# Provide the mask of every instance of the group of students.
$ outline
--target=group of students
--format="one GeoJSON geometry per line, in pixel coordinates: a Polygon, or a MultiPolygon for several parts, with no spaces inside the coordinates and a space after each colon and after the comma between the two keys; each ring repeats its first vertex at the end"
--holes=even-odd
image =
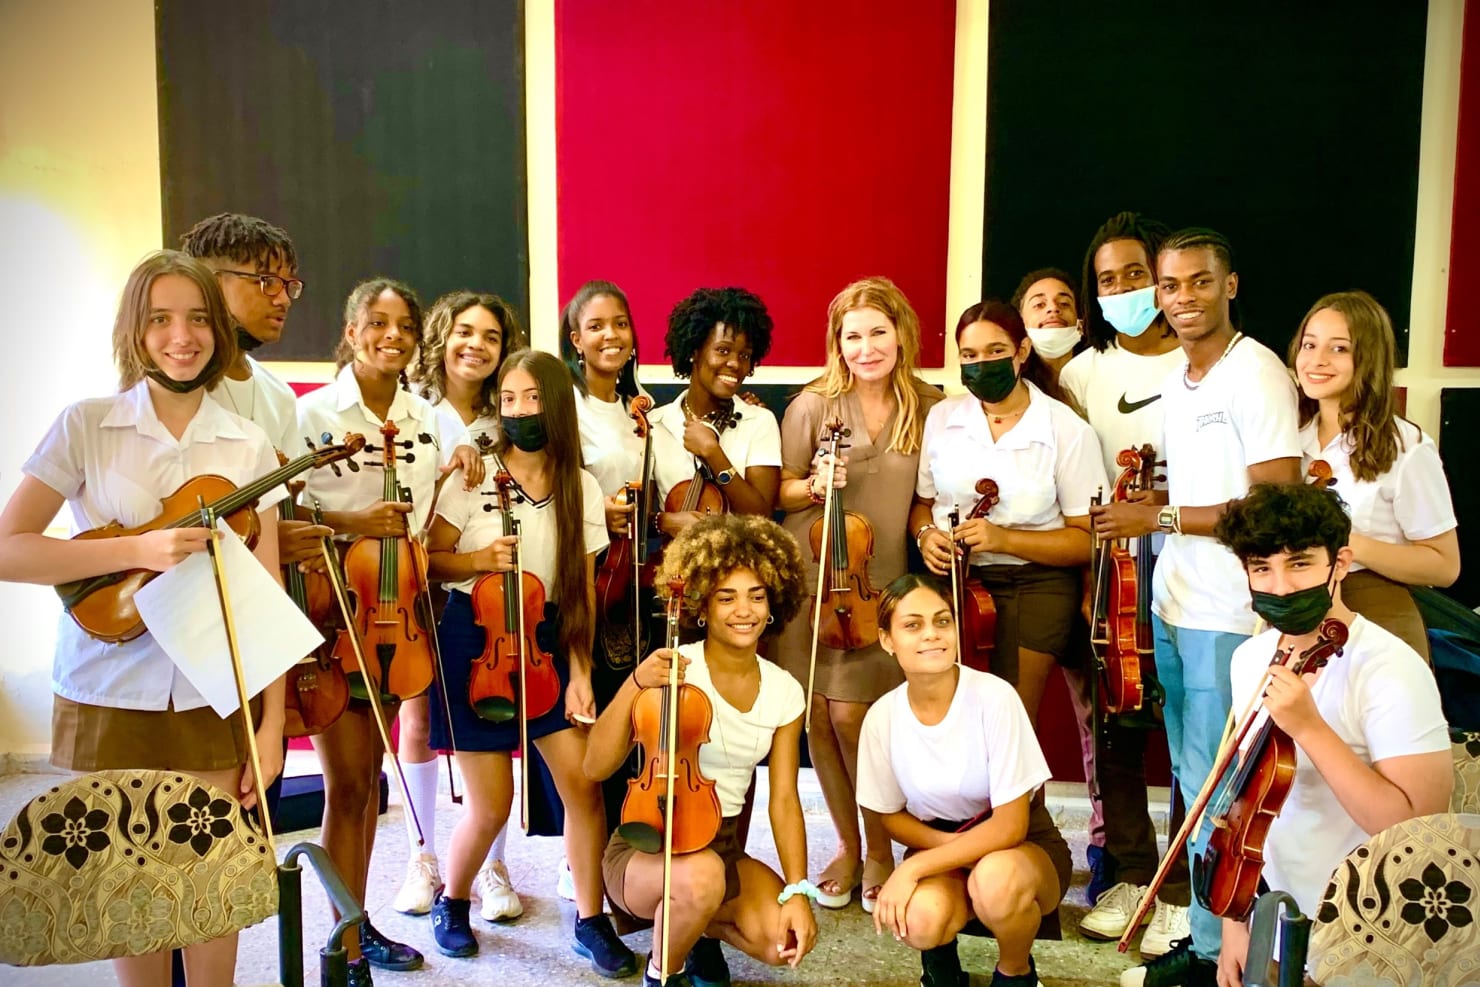
{"type": "MultiPolygon", "coordinates": [[[[1039,703],[1055,665],[1068,676],[1094,805],[1086,936],[1120,938],[1146,895],[1158,858],[1144,778],[1148,712],[1107,717],[1092,699],[1096,668],[1084,614],[1085,574],[1096,540],[1154,539],[1154,671],[1174,774],[1184,794],[1201,790],[1223,742],[1225,723],[1255,696],[1301,748],[1294,795],[1270,834],[1265,878],[1312,910],[1339,858],[1376,830],[1449,804],[1448,744],[1411,585],[1448,585],[1459,573],[1455,520],[1435,444],[1394,410],[1395,336],[1386,312],[1362,291],[1322,296],[1292,336],[1287,363],[1238,329],[1236,265],[1225,238],[1119,213],[1094,235],[1081,279],[1051,268],[1029,274],[1010,303],[986,300],[963,312],[954,331],[965,393],[947,398],[919,377],[920,323],[902,292],[883,277],[847,285],[827,308],[826,365],[777,418],[740,389],[770,347],[773,324],[761,299],[744,289],[698,289],[669,314],[665,352],[688,386],[638,430],[637,337],[626,295],[612,282],[588,281],[563,309],[559,356],[530,349],[512,307],[491,293],[452,292],[424,312],[410,287],[385,277],[358,284],[347,299],[335,381],[298,399],[248,353],[277,339],[303,286],[289,235],[259,218],[212,216],[132,272],[112,334],[121,392],[68,406],[45,435],[0,519],[0,579],[53,584],[129,569],[166,570],[208,544],[203,528],[173,527],[124,538],[67,541],[44,535],[65,502],[78,529],[149,521],[164,496],[202,472],[246,484],[275,468],[276,457],[358,432],[372,441],[357,470],[312,471],[295,518],[279,518],[277,492],[261,499],[257,558],[270,570],[322,567],[321,539],[417,537],[427,548],[426,579],[446,593],[436,617],[437,671],[429,693],[396,701],[412,856],[395,908],[431,915],[431,940],[451,957],[475,954],[472,897],[490,921],[522,912],[503,861],[521,733],[557,797],[531,800],[530,832],[563,835],[577,952],[605,977],[636,975],[641,964],[606,915],[667,930],[643,969],[644,982],[717,987],[730,981],[721,941],[768,964],[800,964],[818,935],[810,904],[846,908],[856,892],[879,930],[921,951],[925,987],[965,984],[955,938],[974,918],[998,940],[994,985],[1036,984],[1032,940],[1067,892],[1073,864],[1042,800],[1049,771],[1036,735],[1039,703]],[[615,832],[634,747],[632,708],[642,690],[664,685],[674,664],[714,707],[698,766],[715,787],[723,821],[708,848],[674,857],[666,896],[663,859],[615,832]],[[535,634],[559,674],[560,700],[525,723],[489,721],[470,705],[467,686],[486,643],[471,597],[479,578],[517,567],[541,582],[549,604],[535,634]],[[828,482],[872,526],[878,638],[852,650],[812,647],[817,565],[799,546],[830,500],[828,482]],[[685,644],[671,652],[648,622],[654,610],[599,607],[594,586],[602,554],[621,538],[663,545],[653,584],[659,610],[679,585],[685,644]],[[964,665],[949,574],[961,555],[997,608],[991,674],[964,665]],[[811,876],[796,776],[805,738],[836,832],[836,852],[811,876]],[[1328,615],[1350,625],[1346,652],[1317,677],[1264,670],[1276,646],[1306,648],[1328,615]],[[1104,504],[1120,451],[1150,443],[1165,463],[1166,487],[1104,504]],[[434,841],[439,751],[451,751],[468,794],[443,857],[434,841]],[[726,510],[636,510],[628,486],[651,475],[657,505],[687,479],[713,484],[726,510]],[[745,852],[756,765],[765,759],[778,872],[745,852]],[[384,424],[398,428],[404,498],[384,496],[384,424]],[[1315,459],[1329,465],[1338,497],[1301,481],[1315,459]],[[837,419],[850,434],[842,456],[824,448],[837,419]],[[997,503],[977,513],[982,479],[996,483],[997,503]]],[[[54,666],[53,762],[66,769],[157,768],[190,772],[253,801],[243,728],[216,716],[148,634],[114,645],[94,640],[63,615],[54,666]]],[[[375,704],[359,701],[314,738],[326,785],[323,842],[348,887],[363,900],[374,842],[382,743],[375,704]]],[[[1159,891],[1129,984],[1240,984],[1247,933],[1194,902],[1183,865],[1159,891]]],[[[364,922],[347,946],[353,984],[371,984],[371,968],[417,969],[423,956],[364,922]]],[[[261,694],[255,735],[266,775],[282,770],[284,682],[261,694]]],[[[235,938],[184,951],[192,983],[231,982],[235,938]]],[[[116,961],[123,983],[167,983],[167,956],[116,961]]]]}

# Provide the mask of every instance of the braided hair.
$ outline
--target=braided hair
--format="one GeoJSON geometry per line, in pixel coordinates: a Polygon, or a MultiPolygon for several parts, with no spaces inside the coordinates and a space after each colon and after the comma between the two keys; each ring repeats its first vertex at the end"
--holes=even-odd
{"type": "MultiPolygon", "coordinates": [[[[1123,211],[1109,218],[1095,233],[1085,254],[1081,284],[1080,312],[1084,322],[1085,337],[1089,344],[1101,352],[1115,343],[1117,331],[1106,319],[1099,304],[1098,287],[1098,273],[1095,266],[1096,254],[1105,244],[1117,240],[1129,240],[1141,243],[1148,262],[1154,273],[1157,258],[1169,231],[1164,224],[1132,211],[1123,211]]],[[[1165,333],[1171,332],[1163,317],[1158,315],[1165,333]]]]}
{"type": "Polygon", "coordinates": [[[223,258],[243,264],[267,266],[276,261],[294,271],[299,267],[293,241],[284,230],[262,219],[237,213],[221,213],[199,221],[180,238],[181,250],[194,258],[223,258]]]}

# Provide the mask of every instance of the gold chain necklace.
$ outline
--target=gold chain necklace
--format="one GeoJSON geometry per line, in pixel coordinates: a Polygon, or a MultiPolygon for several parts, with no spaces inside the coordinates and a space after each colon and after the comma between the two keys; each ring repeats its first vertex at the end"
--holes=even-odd
{"type": "Polygon", "coordinates": [[[1220,356],[1208,369],[1199,381],[1194,383],[1190,378],[1190,361],[1184,368],[1184,386],[1189,390],[1197,390],[1213,371],[1227,356],[1235,345],[1244,335],[1240,332],[1236,331],[1220,356]]]}

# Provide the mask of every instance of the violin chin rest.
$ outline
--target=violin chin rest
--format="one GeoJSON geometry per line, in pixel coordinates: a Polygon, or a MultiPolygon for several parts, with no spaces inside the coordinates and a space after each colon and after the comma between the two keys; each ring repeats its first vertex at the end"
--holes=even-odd
{"type": "Polygon", "coordinates": [[[639,852],[653,854],[663,852],[663,839],[661,831],[649,824],[644,822],[621,823],[616,829],[616,834],[639,852]]]}

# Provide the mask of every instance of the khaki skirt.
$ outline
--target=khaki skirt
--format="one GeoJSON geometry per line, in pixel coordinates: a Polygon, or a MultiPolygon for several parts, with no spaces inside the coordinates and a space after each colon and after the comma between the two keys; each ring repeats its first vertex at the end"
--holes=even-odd
{"type": "MultiPolygon", "coordinates": [[[[240,766],[248,760],[248,745],[239,712],[225,721],[208,706],[186,711],[144,711],[83,704],[55,695],[53,712],[51,764],[59,768],[80,772],[117,769],[148,769],[197,773],[224,770],[240,766]]],[[[260,718],[261,698],[250,703],[254,722],[260,718]]]]}

